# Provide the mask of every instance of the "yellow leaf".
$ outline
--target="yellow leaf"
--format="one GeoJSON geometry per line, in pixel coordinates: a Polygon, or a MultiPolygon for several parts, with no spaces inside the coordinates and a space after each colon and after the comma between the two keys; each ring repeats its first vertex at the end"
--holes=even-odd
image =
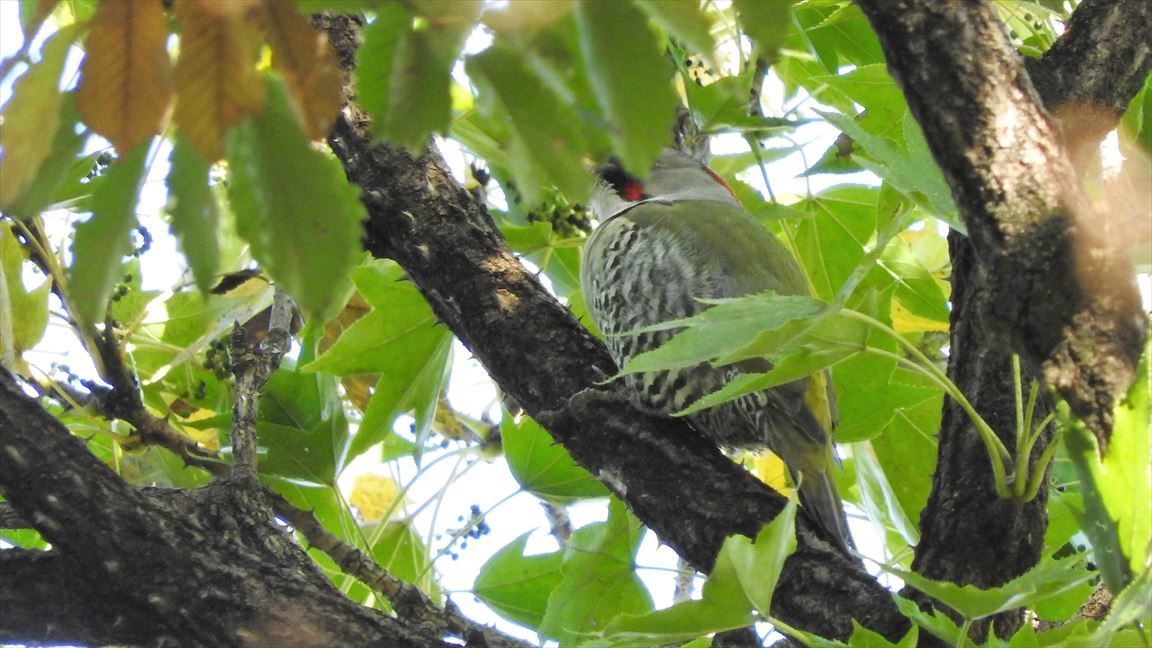
{"type": "Polygon", "coordinates": [[[77,29],[71,26],[57,32],[43,48],[42,58],[14,83],[11,98],[0,115],[0,148],[4,149],[0,161],[0,205],[8,206],[17,202],[53,148],[44,142],[52,138],[58,128],[62,95],[57,88],[67,52],[77,34],[77,29]]]}
{"type": "Polygon", "coordinates": [[[103,0],[96,9],[85,44],[87,55],[82,65],[77,100],[78,111],[91,129],[105,138],[123,155],[161,130],[166,120],[172,96],[171,66],[166,47],[168,32],[162,2],[134,0],[103,0]]]}
{"type": "Polygon", "coordinates": [[[343,333],[362,317],[369,313],[372,307],[357,290],[351,295],[341,312],[324,324],[324,334],[318,344],[318,352],[323,353],[335,344],[343,333]]]}
{"type": "Polygon", "coordinates": [[[326,34],[314,28],[308,18],[299,12],[293,4],[279,0],[265,0],[269,32],[268,39],[273,51],[272,65],[282,73],[303,116],[305,129],[312,139],[323,138],[339,111],[342,101],[342,77],[335,54],[328,42],[326,34]]]}
{"type": "Polygon", "coordinates": [[[891,315],[894,329],[899,333],[920,332],[947,332],[949,328],[949,323],[922,317],[913,313],[903,306],[898,299],[894,299],[891,304],[891,315]]]}
{"type": "MultiPolygon", "coordinates": [[[[185,426],[181,428],[185,435],[191,438],[207,450],[215,452],[220,450],[219,430],[216,428],[211,428],[201,429],[189,426],[185,426]]],[[[217,413],[206,409],[199,409],[185,419],[186,424],[209,418],[217,415],[217,413]]]]}
{"type": "MultiPolygon", "coordinates": [[[[348,302],[337,316],[324,323],[324,334],[317,345],[319,353],[325,352],[337,342],[342,334],[358,320],[371,310],[371,306],[359,292],[353,292],[348,302]]],[[[361,413],[365,411],[371,399],[371,389],[378,380],[378,374],[366,374],[362,375],[342,377],[341,383],[344,388],[346,397],[361,413]]]]}
{"type": "Polygon", "coordinates": [[[371,399],[372,394],[371,389],[379,379],[377,374],[352,376],[342,378],[341,383],[344,388],[345,395],[350,402],[362,413],[366,410],[371,399]]]}
{"type": "Polygon", "coordinates": [[[174,119],[185,139],[207,160],[215,161],[223,156],[223,138],[228,129],[251,113],[260,112],[264,107],[266,85],[256,72],[261,32],[253,19],[238,15],[219,15],[202,10],[202,3],[185,2],[177,3],[176,12],[182,26],[180,54],[175,70],[175,84],[177,96],[174,119]]]}
{"type": "Polygon", "coordinates": [[[349,500],[359,510],[365,522],[379,520],[389,513],[394,506],[399,496],[399,488],[395,481],[389,478],[372,474],[363,474],[356,478],[349,500]]]}
{"type": "Polygon", "coordinates": [[[26,290],[21,274],[29,253],[20,244],[8,223],[0,223],[0,363],[9,368],[23,368],[22,354],[36,345],[42,337],[48,322],[48,298],[51,287],[51,279],[46,279],[36,289],[26,290]]]}

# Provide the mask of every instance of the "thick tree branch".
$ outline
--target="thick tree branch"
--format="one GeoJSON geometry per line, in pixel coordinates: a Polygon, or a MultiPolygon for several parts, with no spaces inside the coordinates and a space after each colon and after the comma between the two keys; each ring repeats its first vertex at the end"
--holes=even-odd
{"type": "MultiPolygon", "coordinates": [[[[1040,559],[1047,522],[1047,487],[1042,487],[1036,498],[1024,504],[997,496],[987,452],[967,414],[950,398],[945,404],[939,436],[937,464],[931,493],[920,520],[921,538],[911,567],[929,578],[986,588],[1001,585],[1031,569],[1040,559]]],[[[1015,448],[1014,382],[1011,352],[994,343],[977,310],[983,287],[969,240],[954,231],[949,237],[952,272],[949,378],[963,391],[1007,447],[1015,448]]],[[[1023,620],[1023,610],[1014,610],[973,625],[973,638],[982,642],[991,621],[1001,636],[1010,636],[1023,620]]],[[[1051,407],[1050,399],[1041,397],[1037,405],[1036,419],[1043,418],[1051,407]]],[[[925,603],[930,599],[909,587],[901,594],[925,603]]],[[[1032,456],[1034,462],[1051,437],[1047,434],[1040,439],[1032,456]]],[[[1024,376],[1025,385],[1031,382],[1029,374],[1024,376]]]]}
{"type": "MultiPolygon", "coordinates": [[[[618,387],[592,388],[617,371],[604,348],[515,258],[483,208],[452,177],[434,151],[417,158],[383,144],[373,146],[363,118],[350,103],[330,134],[329,144],[344,164],[349,179],[363,188],[362,200],[370,212],[364,245],[375,254],[395,259],[403,266],[438,315],[484,365],[493,379],[562,443],[576,460],[607,484],[664,541],[705,572],[711,567],[724,536],[738,533],[752,536],[781,510],[785,500],[753,478],[679,420],[659,419],[636,412],[618,387]]],[[[798,520],[799,550],[787,561],[772,613],[793,625],[830,637],[848,637],[852,618],[895,641],[908,630],[908,621],[898,613],[889,594],[853,560],[836,550],[805,517],[798,520]]],[[[346,17],[325,20],[331,41],[345,62],[351,61],[359,27],[346,17]]]]}
{"type": "Polygon", "coordinates": [[[1060,118],[1067,146],[1071,149],[1074,159],[1079,159],[1078,150],[1094,150],[1105,133],[1113,129],[1152,67],[1152,4],[1141,0],[1084,0],[1073,13],[1061,38],[1039,59],[1025,59],[1029,75],[1045,106],[1060,118]]]}
{"type": "MultiPolygon", "coordinates": [[[[1083,318],[1112,307],[1110,294],[1090,295],[1097,285],[1060,284],[1058,278],[1076,270],[1053,252],[1074,245],[1078,222],[1068,228],[1069,201],[1083,209],[1058,136],[1032,96],[997,23],[979,4],[902,2],[859,1],[880,33],[894,73],[902,82],[916,116],[925,123],[925,132],[950,181],[975,240],[954,233],[949,237],[953,268],[950,376],[1010,448],[1015,444],[1011,351],[1002,344],[1005,327],[1048,326],[1068,345],[1079,336],[1105,334],[1084,325],[1083,318]],[[1080,324],[1061,329],[1058,320],[1043,322],[1027,301],[1045,299],[1074,310],[1080,324]],[[1019,298],[1004,293],[1023,289],[1022,318],[1012,321],[982,316],[990,304],[1019,298]],[[1028,165],[1048,166],[1055,158],[1059,173],[1042,168],[1029,178],[1028,165]],[[1054,260],[1057,280],[1048,284],[1043,275],[1054,260]],[[1028,206],[1036,198],[1039,205],[1057,204],[1051,214],[1028,206]],[[1038,264],[1023,271],[1012,264],[1038,264]],[[997,136],[1019,138],[997,143],[997,136]],[[984,264],[976,262],[983,245],[984,264]]],[[[932,578],[985,587],[1001,584],[1031,568],[1039,560],[1046,521],[1046,488],[1034,500],[1021,506],[996,497],[986,453],[967,417],[954,402],[945,403],[933,489],[921,521],[921,538],[912,568],[932,578]]],[[[1142,1],[1085,0],[1077,10],[1064,35],[1040,61],[1027,61],[1045,103],[1060,119],[1064,141],[1081,168],[1144,81],[1150,65],[1147,29],[1130,28],[1147,22],[1152,6],[1142,1]]],[[[1086,372],[1132,361],[1132,347],[1118,350],[1121,339],[1101,352],[1122,354],[1119,360],[1089,358],[1086,372]]],[[[998,616],[994,621],[998,634],[1009,635],[1023,619],[1019,611],[998,616]]],[[[1058,348],[1046,366],[1049,377],[1066,367],[1069,356],[1058,348]]],[[[1104,319],[1104,328],[1121,325],[1134,311],[1129,307],[1116,324],[1104,319]]],[[[987,630],[987,624],[977,624],[972,635],[979,640],[987,630]]],[[[1127,384],[1112,373],[1114,391],[1127,384]]],[[[1118,284],[1122,292],[1131,282],[1126,273],[1118,284]]],[[[1052,405],[1042,397],[1039,416],[1052,405]]],[[[1128,272],[1118,263],[1107,272],[1128,272]]],[[[1025,367],[1025,385],[1035,372],[1025,367]]],[[[925,601],[921,594],[910,590],[905,594],[925,601]]],[[[1142,328],[1127,332],[1138,340],[1142,328]]],[[[1035,453],[1050,441],[1042,437],[1035,453]]]]}
{"type": "Polygon", "coordinates": [[[96,459],[83,444],[25,394],[8,373],[0,370],[0,482],[9,501],[74,568],[75,586],[123,607],[126,615],[144,614],[153,620],[153,643],[231,645],[369,645],[440,645],[439,637],[352,602],[335,589],[303,551],[276,524],[259,495],[225,481],[194,491],[153,489],[138,490],[128,486],[96,459]]]}
{"type": "MultiPolygon", "coordinates": [[[[408,621],[428,631],[464,638],[471,645],[514,646],[522,643],[491,628],[471,621],[452,605],[438,606],[417,588],[392,576],[362,551],[335,536],[322,526],[312,512],[301,509],[264,486],[261,491],[277,517],[288,522],[309,544],[327,555],[347,573],[386,597],[408,621]]],[[[133,426],[144,444],[163,447],[182,459],[186,465],[202,469],[217,478],[226,478],[232,470],[217,453],[206,449],[174,428],[167,418],[154,415],[145,405],[135,376],[124,361],[125,353],[114,323],[108,321],[102,334],[84,335],[84,331],[75,331],[80,338],[93,340],[89,350],[97,355],[94,360],[109,387],[94,381],[83,381],[88,393],[80,393],[66,383],[53,384],[52,389],[61,392],[71,402],[88,403],[104,418],[124,420],[133,426]]],[[[278,290],[267,319],[267,335],[257,340],[247,339],[253,332],[244,327],[235,332],[243,349],[233,349],[233,356],[241,359],[241,375],[237,377],[236,412],[233,428],[234,448],[246,447],[247,451],[235,453],[248,457],[239,463],[249,468],[241,478],[254,487],[255,441],[254,425],[258,390],[290,345],[292,321],[296,314],[290,297],[278,290]]],[[[46,274],[51,274],[51,266],[36,250],[50,247],[38,229],[30,234],[41,237],[38,246],[30,246],[30,256],[46,274]]],[[[0,504],[0,523],[19,524],[24,522],[12,508],[7,501],[0,504]]],[[[67,297],[54,286],[60,299],[67,304],[67,297]]]]}
{"type": "MultiPolygon", "coordinates": [[[[490,628],[471,621],[452,605],[440,607],[417,588],[395,578],[363,552],[328,532],[310,511],[304,511],[264,486],[260,491],[275,515],[286,521],[314,547],[326,554],[342,569],[389,599],[403,618],[425,630],[441,635],[456,635],[477,646],[516,646],[522,643],[490,628]]],[[[155,416],[145,407],[135,379],[124,362],[124,351],[109,322],[94,348],[111,388],[90,382],[85,385],[92,391],[88,398],[101,416],[111,419],[121,418],[135,427],[145,444],[161,446],[180,457],[187,465],[201,468],[221,480],[230,474],[230,467],[216,453],[206,450],[176,430],[166,418],[155,416]]],[[[248,403],[237,419],[248,423],[234,423],[233,434],[246,435],[253,463],[255,458],[255,410],[259,389],[290,344],[289,328],[293,313],[290,297],[278,292],[269,322],[269,333],[260,343],[243,338],[241,343],[249,352],[234,349],[233,357],[249,356],[247,366],[239,369],[237,401],[244,400],[248,403]]],[[[23,522],[16,511],[2,515],[12,507],[7,501],[0,504],[0,521],[23,522]]],[[[258,486],[251,470],[242,472],[238,480],[252,490],[258,486]]],[[[53,385],[58,390],[68,389],[66,385],[53,385]]],[[[245,330],[238,327],[239,335],[244,336],[245,330]]]]}
{"type": "MultiPolygon", "coordinates": [[[[991,4],[950,0],[858,0],[883,46],[891,72],[902,89],[953,192],[983,271],[995,278],[982,311],[989,317],[990,329],[1041,371],[1046,383],[1057,388],[1075,412],[1092,428],[1104,447],[1110,434],[1112,405],[1132,381],[1147,326],[1129,264],[1100,234],[1102,222],[1082,195],[1057,126],[1037,100],[1036,93],[991,4]]],[[[1129,72],[1147,71],[1145,64],[1136,64],[1129,72]]],[[[1142,0],[1132,0],[1116,4],[1142,5],[1142,0]]]]}
{"type": "Polygon", "coordinates": [[[152,644],[156,638],[156,621],[141,610],[106,598],[103,592],[94,592],[84,587],[85,580],[79,576],[77,565],[71,564],[59,552],[11,549],[0,552],[0,641],[36,644],[65,644],[98,645],[110,643],[133,645],[152,644]]]}

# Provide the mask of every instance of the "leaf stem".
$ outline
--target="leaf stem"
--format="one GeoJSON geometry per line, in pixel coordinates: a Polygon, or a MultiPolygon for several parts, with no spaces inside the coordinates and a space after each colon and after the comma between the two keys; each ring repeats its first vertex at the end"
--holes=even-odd
{"type": "Polygon", "coordinates": [[[1004,499],[1013,496],[1005,470],[1005,464],[1011,464],[1013,458],[1003,443],[955,384],[929,359],[914,345],[889,326],[863,313],[849,309],[839,311],[846,317],[862,322],[892,338],[913,357],[914,362],[897,354],[865,346],[866,351],[890,356],[932,378],[961,408],[968,415],[988,452],[995,480],[997,494],[1004,499]]]}
{"type": "MultiPolygon", "coordinates": [[[[1046,447],[1033,468],[1026,490],[1023,494],[1021,501],[1026,502],[1036,497],[1043,482],[1048,466],[1058,447],[1063,430],[1058,429],[1051,443],[1046,447]]],[[[1029,444],[1029,449],[1048,422],[1052,420],[1053,415],[1049,415],[1038,429],[1035,436],[1029,444]]]]}
{"type": "Polygon", "coordinates": [[[964,621],[960,629],[960,635],[959,640],[956,644],[957,648],[963,648],[968,645],[970,640],[969,633],[972,623],[972,619],[965,617],[964,621]]]}

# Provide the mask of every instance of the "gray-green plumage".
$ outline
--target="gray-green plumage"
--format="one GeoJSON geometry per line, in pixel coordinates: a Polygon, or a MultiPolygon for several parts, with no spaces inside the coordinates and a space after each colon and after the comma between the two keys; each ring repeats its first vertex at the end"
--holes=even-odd
{"type": "MultiPolygon", "coordinates": [[[[727,188],[698,163],[679,152],[667,150],[644,184],[615,167],[598,188],[593,206],[601,223],[585,244],[580,275],[589,312],[604,333],[610,352],[621,366],[633,356],[656,347],[676,333],[664,331],[627,335],[637,328],[692,315],[707,307],[698,299],[733,297],[770,290],[783,294],[809,294],[804,277],[788,250],[740,206],[727,188]]],[[[810,380],[803,379],[702,411],[688,418],[695,428],[720,446],[751,449],[768,447],[780,456],[793,474],[802,473],[801,501],[820,525],[844,547],[852,546],[847,524],[831,471],[835,469],[831,439],[803,401],[810,380]]],[[[664,416],[677,412],[732,380],[741,370],[738,366],[715,367],[705,364],[680,370],[631,374],[624,377],[639,407],[664,416]]]]}

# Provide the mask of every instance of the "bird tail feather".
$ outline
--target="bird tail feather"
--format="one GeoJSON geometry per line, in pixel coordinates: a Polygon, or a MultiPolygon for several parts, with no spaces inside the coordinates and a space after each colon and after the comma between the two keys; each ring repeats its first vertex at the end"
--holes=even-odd
{"type": "Polygon", "coordinates": [[[855,545],[852,539],[842,501],[832,475],[822,472],[816,472],[812,474],[804,474],[800,486],[801,503],[808,511],[810,515],[825,532],[845,550],[855,550],[855,545]]]}

